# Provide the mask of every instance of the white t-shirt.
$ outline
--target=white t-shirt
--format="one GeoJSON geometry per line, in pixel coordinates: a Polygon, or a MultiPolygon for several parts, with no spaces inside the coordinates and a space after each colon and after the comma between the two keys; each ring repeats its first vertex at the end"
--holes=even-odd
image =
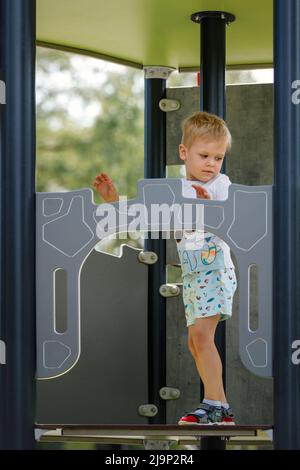
{"type": "MultiPolygon", "coordinates": [[[[225,242],[215,235],[211,233],[198,230],[194,231],[188,231],[186,230],[182,232],[182,239],[177,244],[177,248],[182,268],[183,275],[188,273],[216,269],[234,268],[230,253],[230,248],[225,242]]],[[[197,198],[196,191],[191,185],[199,185],[204,187],[209,193],[212,200],[226,200],[228,197],[228,189],[231,183],[228,177],[224,174],[219,174],[206,183],[199,181],[193,181],[182,179],[183,189],[183,197],[197,198]]]]}

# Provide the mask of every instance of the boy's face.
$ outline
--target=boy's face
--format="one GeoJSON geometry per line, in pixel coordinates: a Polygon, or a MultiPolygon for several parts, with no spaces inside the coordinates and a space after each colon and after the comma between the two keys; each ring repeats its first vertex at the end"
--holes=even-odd
{"type": "Polygon", "coordinates": [[[199,138],[193,142],[193,144],[188,148],[182,144],[179,145],[179,157],[185,162],[186,170],[186,176],[188,180],[199,180],[203,182],[207,182],[215,176],[220,173],[221,168],[227,148],[227,141],[224,139],[214,140],[207,138],[199,138]]]}

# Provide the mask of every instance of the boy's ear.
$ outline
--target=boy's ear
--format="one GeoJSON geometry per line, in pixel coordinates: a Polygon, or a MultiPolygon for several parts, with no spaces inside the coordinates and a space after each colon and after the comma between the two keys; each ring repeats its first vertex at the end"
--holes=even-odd
{"type": "Polygon", "coordinates": [[[180,144],[179,147],[179,156],[181,160],[185,160],[187,155],[187,150],[185,146],[186,145],[180,144]]]}

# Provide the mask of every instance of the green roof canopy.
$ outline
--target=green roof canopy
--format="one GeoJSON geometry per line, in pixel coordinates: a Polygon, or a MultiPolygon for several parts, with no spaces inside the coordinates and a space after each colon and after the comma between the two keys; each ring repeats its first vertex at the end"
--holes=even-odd
{"type": "Polygon", "coordinates": [[[180,69],[195,69],[199,68],[200,27],[189,19],[193,12],[209,10],[220,10],[233,13],[237,20],[226,27],[227,33],[227,65],[231,67],[272,66],[273,60],[273,0],[37,0],[37,36],[38,44],[67,49],[110,60],[139,67],[150,65],[168,66],[180,69]]]}

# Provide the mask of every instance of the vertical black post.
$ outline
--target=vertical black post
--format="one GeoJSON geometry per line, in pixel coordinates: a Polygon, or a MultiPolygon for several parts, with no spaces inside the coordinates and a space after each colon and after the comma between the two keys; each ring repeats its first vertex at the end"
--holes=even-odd
{"type": "Polygon", "coordinates": [[[274,0],[274,103],[275,107],[274,134],[275,167],[274,182],[274,263],[273,296],[274,354],[273,359],[274,381],[274,449],[300,449],[300,366],[299,362],[300,316],[299,308],[300,304],[300,101],[299,97],[300,75],[300,0],[274,0]]]}
{"type": "MultiPolygon", "coordinates": [[[[158,409],[157,415],[150,419],[150,424],[164,424],[166,420],[166,402],[160,398],[159,391],[166,383],[166,299],[159,294],[159,287],[166,282],[166,243],[160,234],[159,239],[150,239],[150,232],[145,242],[145,251],[152,251],[157,254],[158,260],[155,264],[149,265],[148,290],[148,336],[149,380],[149,402],[156,405],[158,409]]],[[[145,156],[144,178],[165,178],[166,172],[166,115],[159,107],[159,102],[166,96],[166,80],[170,73],[170,69],[165,67],[145,67],[145,124],[144,128],[145,156]]]]}
{"type": "Polygon", "coordinates": [[[35,367],[35,205],[34,201],[35,187],[35,0],[0,0],[0,16],[1,32],[0,55],[1,79],[6,83],[6,104],[1,106],[0,141],[1,163],[0,168],[1,196],[0,294],[1,301],[0,318],[0,338],[3,352],[0,367],[0,449],[30,449],[34,447],[35,367]]]}
{"type": "MultiPolygon", "coordinates": [[[[224,119],[226,114],[225,93],[226,46],[226,24],[235,20],[235,16],[229,13],[218,11],[204,11],[195,13],[191,17],[192,21],[201,24],[200,59],[200,75],[201,79],[200,92],[200,109],[217,115],[224,119]]],[[[225,322],[221,322],[216,331],[215,342],[220,355],[223,366],[223,377],[224,389],[226,386],[226,327],[225,322]]],[[[201,449],[225,449],[225,442],[218,438],[206,438],[201,440],[201,449]]],[[[225,171],[225,161],[222,170],[225,171]]]]}

